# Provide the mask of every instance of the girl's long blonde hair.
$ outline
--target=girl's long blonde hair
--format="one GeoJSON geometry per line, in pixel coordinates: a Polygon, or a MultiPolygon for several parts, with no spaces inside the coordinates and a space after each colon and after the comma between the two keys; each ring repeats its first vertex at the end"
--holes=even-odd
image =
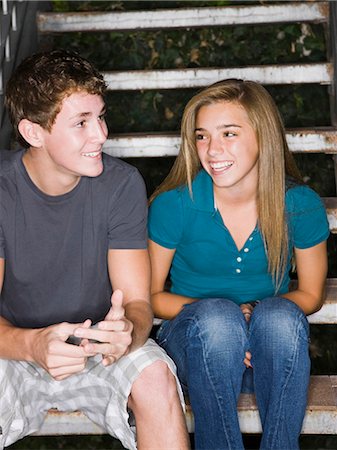
{"type": "Polygon", "coordinates": [[[195,125],[198,112],[202,106],[220,102],[233,102],[240,105],[244,108],[255,131],[259,148],[257,207],[258,213],[258,225],[264,241],[268,259],[268,269],[273,278],[276,293],[285,273],[288,255],[288,234],[285,208],[286,174],[300,181],[301,177],[286,141],[284,126],[278,110],[272,98],[265,88],[256,82],[233,79],[228,79],[214,84],[197,93],[186,105],[182,119],[181,130],[181,147],[172,169],[164,181],[155,191],[150,200],[151,201],[161,193],[178,187],[187,186],[192,197],[192,182],[201,168],[196,148],[195,137],[195,125]]]}

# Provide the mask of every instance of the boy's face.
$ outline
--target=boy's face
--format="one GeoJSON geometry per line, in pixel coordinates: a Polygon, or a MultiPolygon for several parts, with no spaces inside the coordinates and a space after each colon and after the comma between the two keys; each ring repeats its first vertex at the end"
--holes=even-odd
{"type": "Polygon", "coordinates": [[[108,131],[105,119],[105,105],[101,96],[89,94],[85,92],[75,92],[67,97],[63,100],[61,109],[57,116],[50,132],[46,130],[42,130],[43,140],[42,150],[49,163],[47,166],[57,174],[74,177],[86,176],[93,177],[100,175],[103,171],[102,154],[102,147],[107,138],[108,131]]]}

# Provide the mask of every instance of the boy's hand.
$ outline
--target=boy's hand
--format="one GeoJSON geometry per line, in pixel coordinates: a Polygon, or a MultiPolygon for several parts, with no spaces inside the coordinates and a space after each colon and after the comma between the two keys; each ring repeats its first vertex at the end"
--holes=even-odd
{"type": "Polygon", "coordinates": [[[104,320],[98,323],[97,328],[93,328],[86,330],[81,327],[76,329],[74,333],[76,336],[87,339],[87,341],[84,345],[85,350],[90,353],[91,352],[103,354],[102,364],[106,366],[111,364],[127,353],[132,342],[132,338],[133,324],[125,316],[125,310],[123,306],[123,293],[119,289],[113,292],[111,299],[111,303],[112,305],[104,320]],[[96,344],[88,341],[89,339],[98,341],[96,344]]]}
{"type": "MultiPolygon", "coordinates": [[[[84,349],[83,342],[80,346],[75,345],[71,345],[66,342],[69,336],[73,335],[74,330],[78,328],[79,324],[63,323],[36,330],[35,338],[32,347],[33,358],[36,363],[42,367],[56,380],[62,380],[76,373],[81,372],[84,368],[88,357],[96,353],[89,353],[84,349]]],[[[91,320],[87,320],[80,327],[89,329],[91,325],[91,320]]]]}

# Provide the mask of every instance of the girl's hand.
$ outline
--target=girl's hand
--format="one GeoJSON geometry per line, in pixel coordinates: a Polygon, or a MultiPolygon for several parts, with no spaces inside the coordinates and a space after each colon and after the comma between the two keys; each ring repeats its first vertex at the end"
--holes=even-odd
{"type": "Polygon", "coordinates": [[[245,303],[240,305],[240,308],[247,322],[249,322],[254,308],[254,305],[253,305],[249,303],[245,303]]]}
{"type": "Polygon", "coordinates": [[[245,354],[244,364],[245,364],[247,368],[252,368],[251,361],[250,363],[251,359],[251,353],[247,351],[245,354]]]}
{"type": "MultiPolygon", "coordinates": [[[[255,303],[246,303],[240,305],[240,308],[247,322],[249,322],[255,305],[255,303]]],[[[244,364],[245,364],[247,368],[252,368],[251,361],[251,353],[247,351],[245,354],[244,364]]]]}

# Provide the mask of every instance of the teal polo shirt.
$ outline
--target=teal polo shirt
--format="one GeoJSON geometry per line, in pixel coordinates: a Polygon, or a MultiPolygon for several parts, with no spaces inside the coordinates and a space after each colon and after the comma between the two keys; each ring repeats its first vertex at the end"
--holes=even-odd
{"type": "MultiPolygon", "coordinates": [[[[179,188],[160,194],[152,203],[149,212],[149,238],[163,247],[176,250],[174,256],[170,272],[171,284],[171,292],[194,298],[211,298],[218,297],[230,299],[238,304],[275,295],[275,289],[268,268],[268,263],[261,234],[257,226],[253,231],[242,248],[238,249],[214,204],[213,185],[211,177],[202,169],[192,183],[193,196],[192,200],[187,187],[179,188]]],[[[290,249],[287,270],[277,294],[281,295],[287,292],[290,279],[289,274],[292,252],[294,247],[301,249],[309,248],[327,239],[329,235],[329,228],[325,208],[319,196],[307,186],[295,185],[286,192],[286,208],[290,240],[290,249]]]]}

